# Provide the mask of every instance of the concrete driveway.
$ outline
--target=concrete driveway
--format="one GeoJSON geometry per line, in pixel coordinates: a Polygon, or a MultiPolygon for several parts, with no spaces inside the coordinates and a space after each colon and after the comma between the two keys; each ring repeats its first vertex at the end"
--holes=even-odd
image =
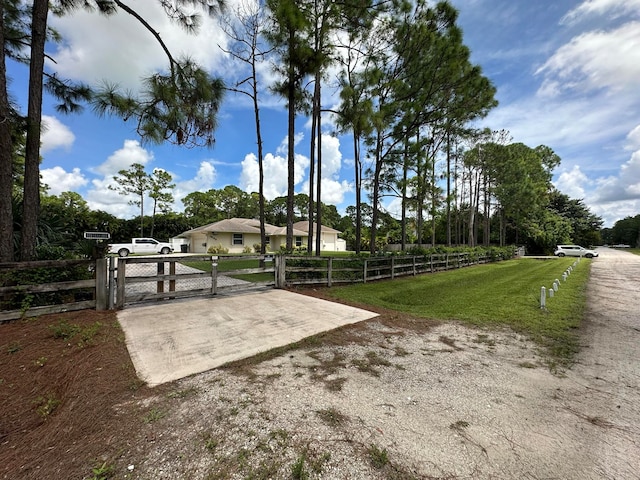
{"type": "Polygon", "coordinates": [[[154,305],[134,306],[118,312],[117,316],[125,334],[127,346],[138,376],[152,386],[171,381],[215,368],[232,361],[249,357],[261,352],[290,344],[312,335],[377,316],[372,312],[283,290],[270,289],[251,293],[164,302],[154,305]]]}

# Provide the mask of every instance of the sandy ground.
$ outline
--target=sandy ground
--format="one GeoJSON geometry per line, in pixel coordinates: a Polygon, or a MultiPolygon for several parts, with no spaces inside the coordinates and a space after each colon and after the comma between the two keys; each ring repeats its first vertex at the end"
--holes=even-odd
{"type": "Polygon", "coordinates": [[[479,330],[455,324],[407,328],[400,323],[376,319],[341,334],[353,337],[347,344],[326,340],[246,366],[218,369],[177,381],[146,401],[147,423],[120,460],[132,459],[125,477],[141,479],[304,478],[341,479],[411,478],[536,479],[640,479],[640,256],[604,248],[593,262],[586,319],[581,332],[582,350],[571,370],[551,373],[536,345],[511,331],[479,330]]]}

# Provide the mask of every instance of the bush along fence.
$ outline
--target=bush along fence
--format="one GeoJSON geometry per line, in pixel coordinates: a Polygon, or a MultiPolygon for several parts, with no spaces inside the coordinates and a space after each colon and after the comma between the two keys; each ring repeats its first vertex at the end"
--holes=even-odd
{"type": "Polygon", "coordinates": [[[275,270],[280,278],[276,279],[276,285],[281,287],[310,284],[331,286],[335,284],[354,283],[365,283],[369,281],[394,278],[404,276],[431,273],[513,258],[516,250],[510,248],[471,249],[457,252],[435,253],[427,253],[419,255],[387,255],[379,257],[317,257],[285,256],[281,257],[281,265],[275,270]]]}
{"type": "MultiPolygon", "coordinates": [[[[542,286],[540,292],[540,309],[546,309],[546,304],[547,296],[548,294],[548,298],[552,298],[559,292],[560,286],[560,279],[554,279],[552,286],[547,290],[546,286],[542,286]]],[[[563,282],[566,282],[571,274],[574,268],[577,266],[581,259],[579,257],[572,265],[568,267],[566,271],[562,274],[562,278],[563,282]]]]}

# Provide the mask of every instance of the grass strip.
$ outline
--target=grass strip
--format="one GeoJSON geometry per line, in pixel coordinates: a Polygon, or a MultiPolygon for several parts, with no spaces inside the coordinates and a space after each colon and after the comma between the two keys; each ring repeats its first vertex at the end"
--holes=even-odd
{"type": "Polygon", "coordinates": [[[417,317],[439,320],[457,320],[478,326],[508,326],[518,332],[526,334],[534,340],[547,348],[554,360],[567,364],[579,348],[575,332],[583,317],[586,300],[586,285],[589,277],[591,261],[584,259],[576,264],[566,282],[562,282],[562,274],[577,260],[573,258],[556,258],[547,260],[531,259],[518,259],[431,274],[380,282],[334,287],[327,291],[328,295],[354,303],[377,306],[410,314],[417,317]],[[560,288],[553,298],[547,298],[546,309],[540,309],[540,291],[542,286],[550,289],[555,279],[560,279],[560,288]]]}

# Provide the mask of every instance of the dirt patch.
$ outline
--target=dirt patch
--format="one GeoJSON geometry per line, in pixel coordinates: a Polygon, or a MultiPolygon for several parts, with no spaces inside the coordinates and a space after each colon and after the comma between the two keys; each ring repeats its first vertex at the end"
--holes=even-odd
{"type": "Polygon", "coordinates": [[[320,335],[291,347],[151,389],[138,385],[113,315],[87,312],[64,316],[66,323],[82,325],[86,333],[68,341],[54,335],[61,317],[54,316],[0,326],[0,400],[3,413],[0,422],[0,470],[3,478],[254,479],[303,479],[519,478],[636,479],[640,455],[640,328],[637,307],[640,297],[640,258],[603,249],[600,258],[594,261],[587,317],[581,331],[582,349],[572,369],[558,373],[548,371],[545,354],[524,337],[507,330],[477,330],[453,323],[442,325],[383,310],[376,319],[320,335]],[[97,333],[90,334],[95,322],[102,324],[97,333]]]}
{"type": "Polygon", "coordinates": [[[122,332],[113,313],[102,313],[89,310],[60,315],[52,315],[0,325],[0,455],[0,478],[89,478],[93,467],[112,460],[118,453],[128,448],[130,427],[140,409],[139,402],[148,395],[148,389],[142,386],[136,376],[124,344],[122,332]]]}

